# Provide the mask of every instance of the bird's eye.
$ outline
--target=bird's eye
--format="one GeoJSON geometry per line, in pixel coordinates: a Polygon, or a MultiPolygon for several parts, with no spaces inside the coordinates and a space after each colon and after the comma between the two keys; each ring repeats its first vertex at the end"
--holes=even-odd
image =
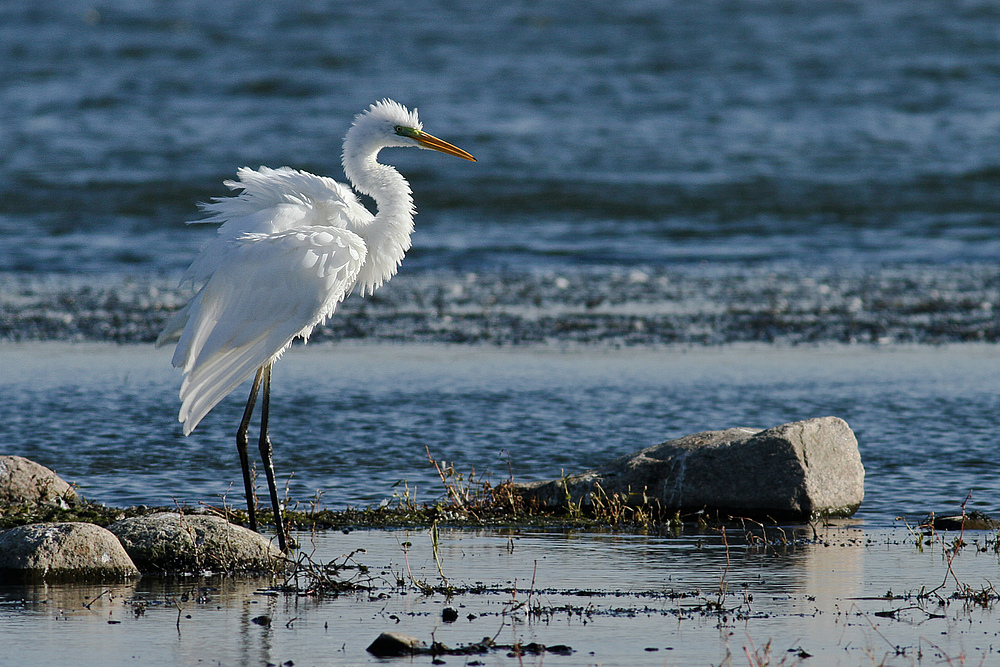
{"type": "Polygon", "coordinates": [[[397,134],[403,134],[403,130],[404,130],[403,126],[397,125],[393,128],[397,134]]]}

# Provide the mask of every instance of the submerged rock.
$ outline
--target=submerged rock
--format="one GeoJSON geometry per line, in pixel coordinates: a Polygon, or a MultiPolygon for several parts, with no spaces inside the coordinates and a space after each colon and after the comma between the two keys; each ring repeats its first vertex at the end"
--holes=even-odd
{"type": "Polygon", "coordinates": [[[117,580],[138,576],[139,572],[117,538],[106,529],[91,523],[42,523],[20,526],[0,533],[0,580],[48,580],[71,581],[117,580]]]}
{"type": "Polygon", "coordinates": [[[931,525],[934,529],[951,531],[960,530],[993,530],[1000,527],[1000,523],[984,513],[979,511],[973,511],[965,514],[946,516],[929,516],[921,525],[931,525]]]}
{"type": "Polygon", "coordinates": [[[401,633],[387,631],[380,634],[367,648],[368,652],[378,657],[395,657],[409,655],[426,650],[426,644],[418,638],[401,633]]]}
{"type": "Polygon", "coordinates": [[[77,495],[73,487],[48,468],[21,456],[0,455],[0,515],[5,507],[23,505],[53,504],[65,509],[77,501],[77,495]]]}
{"type": "Polygon", "coordinates": [[[244,527],[233,524],[220,517],[207,515],[184,515],[166,512],[126,519],[109,526],[109,530],[116,535],[134,561],[143,572],[158,572],[165,573],[198,571],[231,572],[241,571],[260,572],[273,572],[281,566],[281,552],[265,537],[244,527]]]}
{"type": "Polygon", "coordinates": [[[849,516],[857,510],[864,497],[864,471],[856,438],[847,423],[837,417],[824,417],[781,425],[767,430],[737,428],[693,434],[627,455],[591,470],[562,479],[515,485],[524,500],[555,508],[568,502],[592,507],[596,495],[623,498],[632,506],[653,506],[663,510],[689,512],[707,510],[743,516],[769,516],[775,518],[805,520],[817,515],[849,516]]]}

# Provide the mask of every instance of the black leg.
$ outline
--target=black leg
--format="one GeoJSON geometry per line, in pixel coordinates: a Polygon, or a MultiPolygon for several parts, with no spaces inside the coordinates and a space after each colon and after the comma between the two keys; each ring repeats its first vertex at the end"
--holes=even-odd
{"type": "Polygon", "coordinates": [[[282,552],[287,552],[286,538],[276,486],[272,458],[272,446],[268,436],[269,398],[271,365],[267,364],[261,368],[262,377],[261,419],[260,430],[259,450],[263,461],[270,494],[278,540],[279,547],[282,552]]]}
{"type": "Polygon", "coordinates": [[[261,382],[263,367],[256,374],[249,396],[243,417],[237,435],[237,447],[242,469],[248,513],[249,528],[257,532],[257,526],[255,510],[256,506],[256,498],[253,487],[248,458],[248,431],[249,425],[261,382]]]}

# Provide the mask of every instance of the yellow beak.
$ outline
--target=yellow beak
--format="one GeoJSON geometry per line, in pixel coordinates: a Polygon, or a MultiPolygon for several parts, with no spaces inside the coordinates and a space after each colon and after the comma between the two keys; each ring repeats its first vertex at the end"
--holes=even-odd
{"type": "Polygon", "coordinates": [[[424,147],[442,152],[457,157],[472,161],[477,161],[471,154],[453,145],[434,136],[419,130],[415,130],[410,136],[424,147]]]}

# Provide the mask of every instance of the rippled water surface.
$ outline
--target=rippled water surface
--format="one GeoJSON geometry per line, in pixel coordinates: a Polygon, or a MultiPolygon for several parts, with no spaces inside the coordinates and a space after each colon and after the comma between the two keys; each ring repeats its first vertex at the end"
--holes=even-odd
{"type": "Polygon", "coordinates": [[[383,95],[420,108],[428,129],[470,150],[481,161],[474,165],[427,153],[385,152],[411,179],[421,213],[409,268],[483,268],[666,262],[849,262],[994,260],[1000,247],[997,225],[1000,123],[1000,12],[992,2],[681,2],[634,0],[627,2],[342,2],[283,0],[251,5],[233,1],[178,0],[170,3],[42,0],[5,3],[0,15],[0,269],[19,271],[147,271],[181,269],[211,231],[184,229],[182,221],[198,216],[194,203],[226,193],[220,182],[242,165],[296,166],[339,177],[340,140],[354,114],[383,95]]]}
{"type": "MultiPolygon", "coordinates": [[[[495,482],[511,472],[517,481],[544,479],[587,468],[632,451],[693,432],[737,426],[765,427],[828,414],[844,418],[855,429],[866,469],[866,496],[859,515],[869,525],[890,525],[898,514],[920,519],[928,512],[955,512],[971,491],[970,509],[997,512],[1000,465],[994,427],[1000,400],[1000,355],[993,346],[893,347],[834,346],[785,348],[761,346],[643,350],[505,350],[459,347],[314,345],[293,349],[276,365],[271,407],[276,466],[294,501],[306,501],[319,491],[327,506],[364,505],[390,498],[403,480],[416,487],[419,500],[432,500],[444,491],[426,455],[454,463],[460,472],[493,473],[495,482]]],[[[0,426],[7,453],[23,455],[54,468],[90,498],[113,505],[218,502],[225,493],[237,503],[239,472],[233,437],[245,400],[243,387],[221,403],[192,435],[184,438],[176,421],[178,376],[169,367],[167,352],[144,346],[25,344],[0,348],[0,359],[7,373],[0,411],[9,416],[0,426]]]]}
{"type": "MultiPolygon", "coordinates": [[[[996,360],[991,348],[786,349],[644,349],[647,342],[807,341],[876,342],[995,340],[996,332],[1000,129],[1000,12],[992,3],[750,2],[415,2],[104,2],[42,0],[0,6],[0,332],[5,340],[45,338],[149,341],[178,298],[158,299],[163,283],[184,268],[213,230],[183,225],[240,165],[290,165],[339,176],[340,139],[354,114],[383,95],[420,107],[427,128],[476,154],[475,164],[425,152],[384,152],[411,179],[420,212],[413,250],[370,319],[390,325],[381,331],[361,321],[367,305],[355,299],[344,305],[358,316],[319,337],[413,340],[450,318],[446,340],[545,342],[533,351],[331,347],[290,354],[276,369],[275,408],[279,467],[300,499],[321,489],[331,505],[381,501],[402,478],[431,494],[424,454],[501,474],[511,465],[517,477],[550,476],[673,436],[737,424],[764,426],[824,414],[843,416],[856,429],[870,477],[864,515],[882,523],[898,512],[955,507],[971,489],[975,507],[996,508],[996,360]],[[536,320],[568,306],[578,310],[543,327],[492,327],[491,317],[536,320]],[[598,338],[603,351],[554,353],[549,348],[598,338]],[[663,287],[644,291],[619,314],[617,296],[644,284],[663,287]],[[641,350],[605,351],[623,340],[641,350]]],[[[229,443],[242,397],[234,394],[189,438],[180,438],[173,419],[177,383],[166,354],[143,348],[21,347],[4,343],[4,449],[38,458],[62,471],[96,499],[123,504],[216,499],[233,479],[229,443]]]]}

